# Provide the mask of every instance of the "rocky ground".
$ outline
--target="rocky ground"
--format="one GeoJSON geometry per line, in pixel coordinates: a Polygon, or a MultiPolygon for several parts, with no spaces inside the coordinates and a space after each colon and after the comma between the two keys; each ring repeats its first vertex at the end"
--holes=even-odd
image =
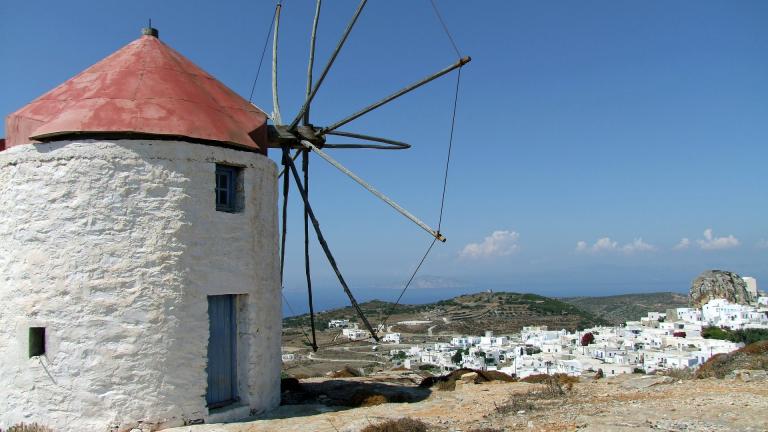
{"type": "MultiPolygon", "coordinates": [[[[459,382],[454,390],[418,389],[409,377],[390,375],[377,378],[352,378],[336,379],[329,384],[327,379],[302,380],[302,385],[325,386],[343,392],[345,382],[352,389],[362,386],[388,384],[400,387],[410,402],[382,404],[355,408],[333,407],[318,403],[301,405],[285,405],[266,416],[245,422],[222,425],[200,425],[171,429],[175,432],[213,432],[304,431],[353,432],[388,419],[408,417],[427,422],[430,431],[514,430],[547,431],[768,431],[768,384],[763,378],[745,382],[739,379],[695,379],[678,381],[668,377],[629,375],[599,380],[584,379],[560,396],[548,395],[546,386],[539,384],[495,382],[476,384],[459,382]]],[[[328,403],[328,397],[319,399],[328,403]]]]}

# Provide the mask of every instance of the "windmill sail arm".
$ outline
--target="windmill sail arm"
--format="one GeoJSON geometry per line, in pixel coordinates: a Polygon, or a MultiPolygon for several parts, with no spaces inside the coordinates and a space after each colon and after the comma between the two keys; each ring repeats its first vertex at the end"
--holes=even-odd
{"type": "MultiPolygon", "coordinates": [[[[317,31],[322,3],[322,0],[316,0],[316,9],[310,39],[310,48],[307,72],[306,96],[308,99],[312,92],[314,60],[317,35],[317,31]]],[[[306,125],[310,124],[309,115],[311,107],[307,106],[303,118],[303,124],[306,125]]]]}
{"type": "Polygon", "coordinates": [[[365,149],[388,150],[401,150],[406,149],[411,146],[405,143],[404,146],[398,145],[374,144],[347,143],[332,143],[324,145],[324,148],[339,149],[365,149]]]}
{"type": "Polygon", "coordinates": [[[301,108],[294,119],[290,124],[289,129],[294,129],[298,124],[300,120],[304,117],[304,113],[308,110],[310,105],[341,49],[355,24],[367,1],[368,0],[361,0],[344,33],[338,43],[321,74],[301,108]]]}
{"type": "Polygon", "coordinates": [[[304,203],[306,213],[311,221],[320,244],[343,289],[348,296],[352,305],[355,309],[374,340],[379,341],[377,333],[370,324],[344,279],[325,239],[309,202],[307,192],[303,185],[300,177],[293,161],[287,157],[287,167],[293,176],[298,190],[304,203]]]}
{"type": "MultiPolygon", "coordinates": [[[[308,204],[304,203],[304,246],[305,268],[305,274],[307,286],[309,311],[310,315],[310,320],[312,339],[311,343],[314,353],[318,350],[315,321],[314,307],[312,287],[309,246],[309,225],[308,204]]],[[[308,198],[309,190],[309,152],[306,150],[302,150],[302,171],[304,175],[304,191],[308,198]]],[[[319,7],[320,0],[317,2],[319,7]]]]}
{"type": "Polygon", "coordinates": [[[278,59],[277,54],[278,44],[279,26],[280,14],[282,6],[279,2],[276,7],[274,24],[272,68],[272,85],[273,107],[273,122],[278,125],[282,124],[281,116],[278,97],[277,71],[278,59]]]}
{"type": "Polygon", "coordinates": [[[467,56],[460,59],[458,61],[442,70],[424,78],[392,94],[333,124],[322,129],[319,133],[327,133],[336,129],[384,105],[444,75],[454,70],[463,66],[471,61],[471,57],[467,56]]]}
{"type": "Polygon", "coordinates": [[[329,148],[366,148],[375,149],[398,150],[408,149],[412,146],[404,142],[373,136],[356,133],[339,131],[331,131],[326,133],[329,135],[341,136],[382,143],[388,145],[356,144],[325,144],[324,147],[329,148]]]}
{"type": "Polygon", "coordinates": [[[446,242],[446,238],[439,232],[431,228],[425,223],[398,204],[393,200],[377,190],[371,185],[324,152],[310,142],[305,140],[301,140],[301,144],[328,162],[342,172],[354,180],[364,188],[383,201],[392,207],[401,214],[413,222],[426,231],[431,235],[442,242],[446,242]]]}

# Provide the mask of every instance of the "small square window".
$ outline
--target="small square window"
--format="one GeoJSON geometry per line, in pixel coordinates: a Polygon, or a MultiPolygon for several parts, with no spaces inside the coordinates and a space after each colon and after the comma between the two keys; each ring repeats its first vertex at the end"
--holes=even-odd
{"type": "Polygon", "coordinates": [[[41,356],[45,354],[45,327],[29,327],[29,357],[41,356]]]}
{"type": "Polygon", "coordinates": [[[242,211],[243,207],[243,199],[242,192],[243,188],[242,181],[242,168],[220,164],[216,164],[215,179],[215,194],[216,210],[231,213],[242,211]]]}

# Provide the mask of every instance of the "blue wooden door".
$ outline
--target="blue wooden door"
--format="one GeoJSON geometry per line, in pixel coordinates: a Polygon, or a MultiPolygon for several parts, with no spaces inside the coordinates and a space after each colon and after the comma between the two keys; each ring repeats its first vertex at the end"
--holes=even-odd
{"type": "Polygon", "coordinates": [[[207,370],[208,380],[206,399],[209,408],[217,408],[234,402],[237,398],[236,359],[236,342],[237,338],[234,295],[208,296],[209,329],[208,356],[207,370]]]}

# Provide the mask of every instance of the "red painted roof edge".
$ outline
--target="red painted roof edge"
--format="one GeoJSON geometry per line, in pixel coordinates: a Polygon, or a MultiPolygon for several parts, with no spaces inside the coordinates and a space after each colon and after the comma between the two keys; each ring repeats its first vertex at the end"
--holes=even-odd
{"type": "Polygon", "coordinates": [[[267,114],[170,47],[155,37],[145,35],[125,46],[6,117],[7,138],[4,147],[51,140],[66,136],[124,136],[156,136],[162,139],[189,139],[196,142],[267,153],[267,114]]]}

